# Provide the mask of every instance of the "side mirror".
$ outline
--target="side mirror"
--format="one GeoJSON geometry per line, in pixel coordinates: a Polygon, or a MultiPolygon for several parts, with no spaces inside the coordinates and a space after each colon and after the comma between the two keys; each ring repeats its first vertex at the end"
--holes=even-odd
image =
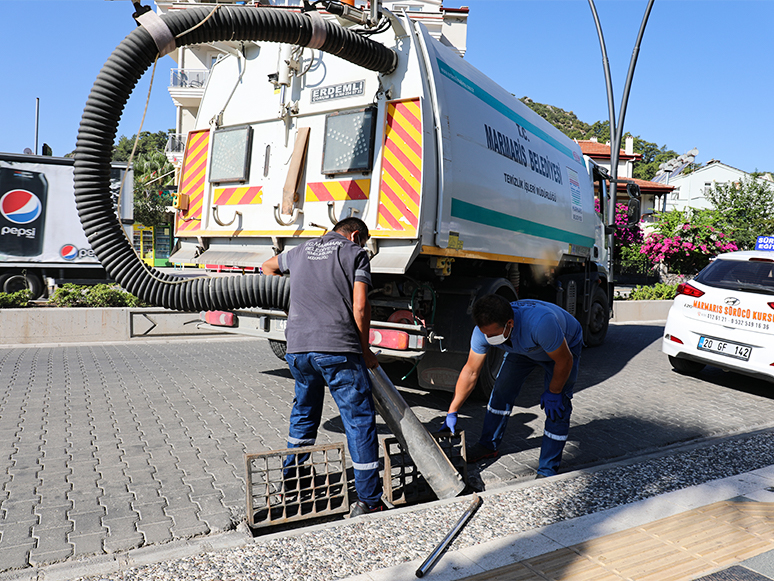
{"type": "MultiPolygon", "coordinates": [[[[627,224],[630,226],[638,224],[641,218],[641,209],[640,200],[637,198],[631,198],[628,203],[627,212],[627,224]]],[[[638,194],[640,189],[636,186],[638,190],[638,194]]]]}
{"type": "Polygon", "coordinates": [[[634,199],[639,200],[641,196],[641,192],[639,186],[634,183],[627,183],[626,188],[627,194],[630,199],[634,199]]]}

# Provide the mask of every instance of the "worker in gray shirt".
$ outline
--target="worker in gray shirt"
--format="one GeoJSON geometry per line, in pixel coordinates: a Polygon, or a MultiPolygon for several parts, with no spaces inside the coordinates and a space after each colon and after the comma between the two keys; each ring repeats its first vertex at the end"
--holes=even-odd
{"type": "Polygon", "coordinates": [[[295,395],[290,421],[288,444],[290,448],[314,445],[321,418],[325,386],[328,386],[341,414],[354,469],[358,500],[349,513],[352,517],[385,509],[379,476],[378,443],[375,421],[375,411],[367,369],[378,367],[378,360],[369,347],[371,308],[368,300],[371,278],[369,259],[364,247],[369,237],[368,228],[362,220],[352,217],[338,222],[332,231],[319,238],[310,240],[280,255],[267,260],[261,267],[265,275],[291,274],[290,306],[286,331],[287,347],[286,358],[295,381],[295,395]]]}

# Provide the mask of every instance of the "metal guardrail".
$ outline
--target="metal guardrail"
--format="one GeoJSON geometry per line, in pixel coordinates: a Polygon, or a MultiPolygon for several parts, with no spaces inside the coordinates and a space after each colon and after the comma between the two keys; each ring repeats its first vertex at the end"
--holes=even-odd
{"type": "Polygon", "coordinates": [[[209,69],[194,69],[179,68],[170,70],[170,87],[183,88],[204,88],[209,75],[209,69]]]}
{"type": "Polygon", "coordinates": [[[174,133],[170,133],[168,137],[167,143],[165,147],[165,153],[183,153],[186,145],[187,134],[174,133]]]}

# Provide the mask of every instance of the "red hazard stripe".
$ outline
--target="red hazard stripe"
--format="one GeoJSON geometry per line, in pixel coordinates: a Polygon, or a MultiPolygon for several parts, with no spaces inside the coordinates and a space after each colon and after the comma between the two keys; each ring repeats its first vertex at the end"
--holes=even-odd
{"type": "Polygon", "coordinates": [[[387,183],[382,183],[382,191],[386,196],[396,207],[409,222],[411,225],[416,227],[418,222],[417,217],[408,208],[400,198],[398,194],[391,189],[387,183]]]}
{"type": "MultiPolygon", "coordinates": [[[[421,147],[417,140],[408,133],[404,128],[400,126],[400,122],[393,117],[388,116],[388,121],[389,131],[397,134],[407,147],[409,147],[417,156],[421,156],[421,147]]],[[[396,142],[395,137],[390,137],[391,142],[396,142]]]]}
{"type": "Polygon", "coordinates": [[[381,206],[379,214],[381,218],[385,220],[394,230],[404,230],[403,225],[390,213],[386,210],[384,206],[381,206]]]}
{"type": "Polygon", "coordinates": [[[330,191],[326,188],[324,183],[319,182],[307,184],[319,201],[333,201],[333,197],[330,191]]]}
{"type": "MultiPolygon", "coordinates": [[[[418,205],[420,197],[419,194],[412,185],[407,182],[401,173],[402,172],[396,170],[389,161],[389,160],[385,158],[383,164],[387,171],[387,174],[400,185],[407,196],[411,199],[413,203],[418,205]]],[[[384,185],[386,188],[386,183],[384,185]]]]}
{"type": "Polygon", "coordinates": [[[421,132],[421,120],[416,116],[414,112],[406,103],[400,103],[395,106],[396,111],[397,109],[408,123],[419,132],[421,132]]]}
{"type": "Polygon", "coordinates": [[[349,198],[353,200],[362,200],[367,199],[367,195],[362,189],[356,181],[353,180],[348,182],[342,182],[342,186],[343,186],[349,198]]]}

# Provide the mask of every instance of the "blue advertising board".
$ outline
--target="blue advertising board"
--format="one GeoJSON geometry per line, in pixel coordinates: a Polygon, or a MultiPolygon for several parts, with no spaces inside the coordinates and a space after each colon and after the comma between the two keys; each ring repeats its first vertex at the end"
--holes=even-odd
{"type": "Polygon", "coordinates": [[[774,251],[774,236],[758,236],[756,242],[755,250],[768,251],[774,251]]]}

